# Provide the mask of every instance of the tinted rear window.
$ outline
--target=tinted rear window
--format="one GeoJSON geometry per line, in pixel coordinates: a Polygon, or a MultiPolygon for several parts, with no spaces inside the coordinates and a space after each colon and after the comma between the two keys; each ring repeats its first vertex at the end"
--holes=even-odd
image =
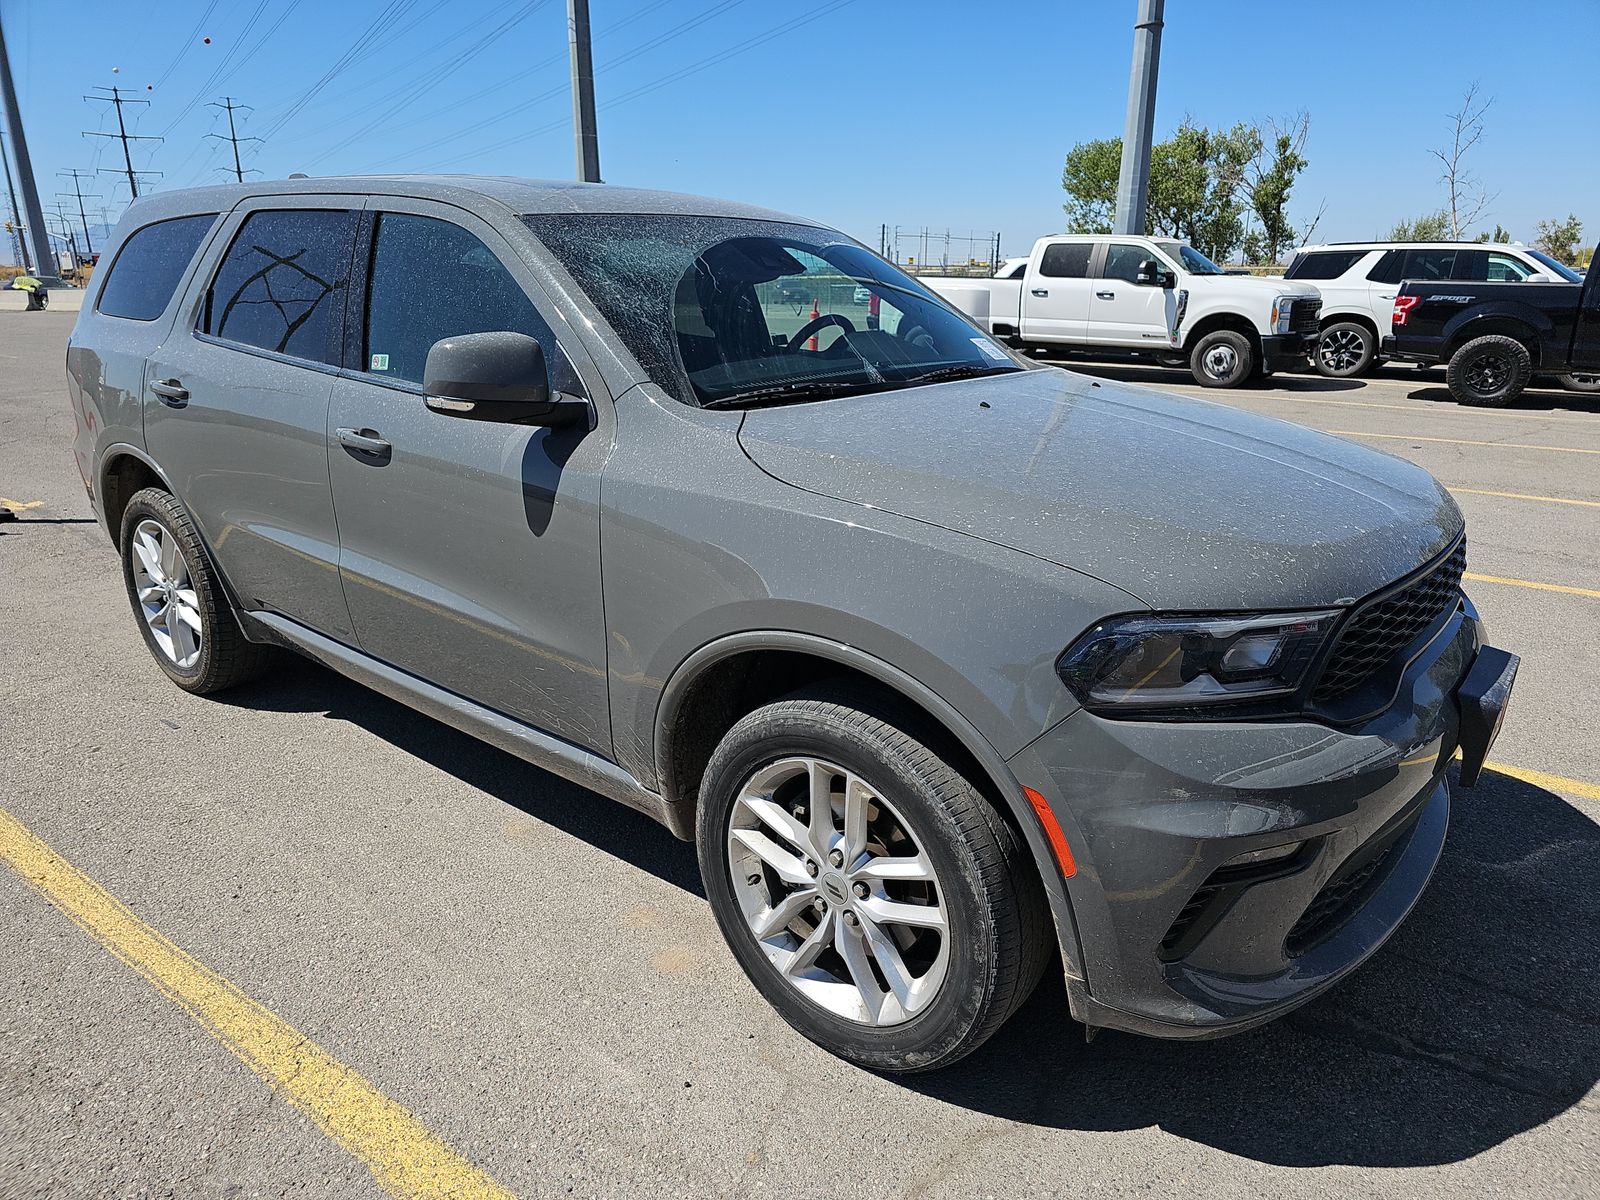
{"type": "Polygon", "coordinates": [[[256,212],[246,219],[217,272],[208,296],[204,331],[219,338],[318,362],[339,363],[339,321],[352,261],[358,213],[339,210],[278,210],[256,212]]]}
{"type": "Polygon", "coordinates": [[[1092,245],[1087,243],[1079,244],[1058,243],[1047,246],[1040,260],[1039,273],[1044,276],[1054,277],[1081,278],[1087,277],[1092,245]]]}
{"type": "Polygon", "coordinates": [[[142,227],[129,237],[118,254],[98,298],[96,308],[101,314],[141,321],[152,321],[164,312],[201,241],[216,219],[215,213],[166,220],[142,227]]]}
{"type": "Polygon", "coordinates": [[[1299,254],[1285,273],[1285,279],[1330,280],[1338,278],[1347,272],[1367,251],[1358,250],[1354,251],[1330,251],[1299,254]]]}

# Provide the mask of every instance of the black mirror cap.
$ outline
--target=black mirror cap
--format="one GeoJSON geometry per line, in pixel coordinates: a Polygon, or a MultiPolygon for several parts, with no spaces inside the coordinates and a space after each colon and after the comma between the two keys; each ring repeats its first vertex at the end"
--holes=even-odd
{"type": "Polygon", "coordinates": [[[1156,286],[1167,288],[1175,286],[1176,281],[1174,273],[1165,269],[1154,258],[1146,258],[1139,263],[1136,273],[1135,282],[1141,285],[1156,286]]]}
{"type": "Polygon", "coordinates": [[[427,407],[438,413],[467,419],[542,425],[566,425],[589,420],[591,410],[586,399],[552,392],[541,343],[527,334],[507,331],[458,335],[438,341],[430,348],[424,370],[423,388],[427,407]]]}

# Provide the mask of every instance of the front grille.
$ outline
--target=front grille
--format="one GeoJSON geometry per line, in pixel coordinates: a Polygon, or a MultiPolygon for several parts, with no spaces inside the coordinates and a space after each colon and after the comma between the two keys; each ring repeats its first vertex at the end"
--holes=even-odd
{"type": "Polygon", "coordinates": [[[1318,330],[1320,317],[1321,299],[1316,297],[1296,298],[1291,304],[1290,330],[1295,333],[1313,333],[1318,330]]]}
{"type": "Polygon", "coordinates": [[[1343,625],[1313,693],[1313,702],[1335,701],[1357,690],[1442,615],[1453,610],[1460,600],[1460,585],[1466,562],[1466,547],[1464,538],[1448,557],[1414,581],[1397,590],[1381,596],[1356,611],[1343,625]]]}
{"type": "Polygon", "coordinates": [[[1377,874],[1393,850],[1392,845],[1350,873],[1331,880],[1316,897],[1291,930],[1285,942],[1285,950],[1291,957],[1300,955],[1336,932],[1356,910],[1367,886],[1377,874]]]}

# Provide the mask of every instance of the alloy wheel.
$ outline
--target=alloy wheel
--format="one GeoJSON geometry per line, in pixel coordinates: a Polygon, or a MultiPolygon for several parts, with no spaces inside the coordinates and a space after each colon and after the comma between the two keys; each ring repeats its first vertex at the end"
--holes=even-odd
{"type": "Polygon", "coordinates": [[[143,617],[158,648],[168,660],[182,670],[189,670],[199,661],[202,645],[202,625],[198,599],[186,560],[174,534],[157,521],[146,518],[135,527],[130,544],[131,564],[135,588],[143,617]]]}
{"type": "Polygon", "coordinates": [[[1319,345],[1319,355],[1324,366],[1333,371],[1349,371],[1362,361],[1365,353],[1364,339],[1352,329],[1337,329],[1323,336],[1319,345]]]}
{"type": "Polygon", "coordinates": [[[778,974],[807,999],[837,1016],[874,1028],[899,1025],[913,1018],[934,1000],[947,973],[950,948],[944,893],[932,863],[906,821],[872,784],[848,769],[819,758],[792,756],[759,768],[745,781],[732,808],[725,853],[735,896],[752,936],[778,974]]]}
{"type": "Polygon", "coordinates": [[[1464,378],[1467,386],[1474,392],[1484,395],[1495,393],[1505,386],[1510,377],[1511,365],[1504,356],[1497,354],[1486,354],[1472,361],[1465,367],[1464,378]]]}

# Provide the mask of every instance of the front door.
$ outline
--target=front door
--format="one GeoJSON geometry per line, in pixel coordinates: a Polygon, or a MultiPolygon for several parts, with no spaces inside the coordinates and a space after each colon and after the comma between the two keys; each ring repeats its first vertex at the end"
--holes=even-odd
{"type": "Polygon", "coordinates": [[[610,404],[580,347],[560,345],[543,314],[554,308],[507,243],[486,223],[453,207],[388,198],[373,201],[358,254],[345,371],[335,383],[327,426],[330,469],[341,543],[340,569],[360,646],[368,654],[488,707],[603,754],[611,754],[599,557],[599,482],[613,427],[610,404]],[[598,427],[553,429],[442,416],[424,406],[421,387],[428,351],[436,341],[455,335],[506,330],[527,333],[542,343],[553,389],[594,398],[598,427]]]}
{"type": "Polygon", "coordinates": [[[1107,247],[1099,277],[1094,280],[1093,299],[1090,311],[1090,329],[1094,341],[1133,348],[1171,349],[1170,331],[1176,322],[1177,290],[1137,282],[1139,266],[1145,260],[1154,259],[1160,269],[1172,269],[1147,247],[1131,243],[1111,243],[1107,247]]]}
{"type": "Polygon", "coordinates": [[[329,482],[326,431],[329,401],[342,337],[342,316],[361,197],[265,198],[231,213],[214,244],[228,249],[201,268],[199,294],[181,310],[173,331],[147,364],[145,410],[145,440],[195,521],[244,608],[275,611],[343,641],[354,637],[337,570],[338,541],[329,482]]]}

